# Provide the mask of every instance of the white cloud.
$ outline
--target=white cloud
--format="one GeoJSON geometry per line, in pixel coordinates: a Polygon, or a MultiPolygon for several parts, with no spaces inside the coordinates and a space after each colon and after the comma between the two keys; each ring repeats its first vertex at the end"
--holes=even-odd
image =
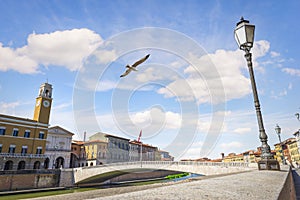
{"type": "MultiPolygon", "coordinates": [[[[198,57],[196,55],[190,54],[190,59],[194,65],[188,66],[184,71],[188,78],[183,79],[178,79],[170,83],[165,87],[158,90],[158,94],[163,94],[166,98],[175,97],[179,98],[181,100],[190,101],[196,98],[198,103],[219,103],[243,97],[251,92],[250,81],[243,73],[247,66],[246,61],[240,50],[232,51],[218,50],[214,53],[198,57]],[[224,96],[225,93],[226,99],[224,96]]],[[[257,41],[253,48],[253,55],[256,55],[253,59],[253,65],[257,68],[259,68],[256,59],[265,55],[269,51],[270,45],[268,41],[257,41]]]]}
{"type": "Polygon", "coordinates": [[[243,127],[245,128],[237,128],[233,130],[234,133],[243,134],[251,131],[251,128],[247,127],[243,127]]]}
{"type": "Polygon", "coordinates": [[[16,49],[0,46],[0,70],[5,71],[10,70],[14,70],[21,73],[35,73],[39,72],[38,67],[41,64],[46,66],[51,65],[55,65],[65,67],[72,71],[78,70],[82,66],[82,61],[94,51],[102,42],[102,38],[94,32],[88,29],[74,29],[70,30],[59,31],[43,34],[37,34],[33,33],[28,36],[27,41],[27,45],[20,48],[16,49]]]}
{"type": "Polygon", "coordinates": [[[139,82],[145,82],[161,80],[166,80],[173,79],[173,81],[176,77],[176,75],[174,74],[166,73],[164,72],[168,71],[165,67],[165,66],[160,65],[156,65],[152,67],[144,66],[147,67],[142,73],[138,73],[136,76],[136,80],[139,82]]]}
{"type": "Polygon", "coordinates": [[[101,63],[105,64],[113,61],[117,58],[116,51],[114,50],[102,50],[104,49],[100,50],[100,49],[98,50],[93,53],[97,58],[98,59],[97,63],[101,63]]]}
{"type": "Polygon", "coordinates": [[[233,141],[229,143],[224,143],[220,144],[220,147],[224,149],[224,150],[228,150],[232,149],[239,148],[243,147],[243,144],[237,141],[233,141]]]}
{"type": "Polygon", "coordinates": [[[181,118],[180,114],[172,112],[169,111],[165,112],[162,110],[154,107],[149,110],[147,110],[143,112],[138,112],[133,114],[132,113],[130,117],[133,123],[140,127],[155,126],[159,125],[160,127],[163,123],[164,128],[169,129],[176,129],[180,128],[181,124],[181,118]]]}
{"type": "Polygon", "coordinates": [[[288,88],[290,91],[293,87],[293,84],[291,83],[289,83],[288,88]]]}
{"type": "Polygon", "coordinates": [[[16,101],[18,102],[12,102],[8,103],[4,102],[0,102],[0,109],[2,113],[7,113],[13,110],[18,106],[20,105],[20,102],[16,101]]]}
{"type": "Polygon", "coordinates": [[[29,57],[28,56],[16,51],[14,51],[14,49],[7,47],[3,47],[3,46],[0,42],[0,71],[5,71],[12,70],[17,71],[21,73],[27,74],[34,73],[38,72],[38,63],[34,60],[29,57]]]}
{"type": "Polygon", "coordinates": [[[287,68],[283,68],[282,71],[290,75],[295,76],[300,76],[300,70],[299,69],[287,68]]]}
{"type": "Polygon", "coordinates": [[[270,48],[270,44],[269,42],[264,40],[259,40],[261,41],[255,41],[254,45],[252,50],[253,54],[256,58],[264,56],[268,52],[270,48]]]}
{"type": "Polygon", "coordinates": [[[97,87],[97,91],[105,91],[116,88],[117,84],[117,82],[115,82],[108,80],[99,80],[97,87]]]}
{"type": "Polygon", "coordinates": [[[274,57],[272,58],[280,56],[280,53],[272,51],[270,52],[271,56],[272,57],[274,57]]]}

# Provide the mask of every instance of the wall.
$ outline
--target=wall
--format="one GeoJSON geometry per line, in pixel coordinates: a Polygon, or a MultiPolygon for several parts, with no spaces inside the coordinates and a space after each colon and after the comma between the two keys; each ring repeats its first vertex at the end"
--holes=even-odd
{"type": "Polygon", "coordinates": [[[295,199],[296,199],[296,193],[295,189],[294,182],[292,174],[292,169],[290,168],[285,180],[284,185],[283,183],[283,187],[278,197],[278,200],[295,199]]]}
{"type": "Polygon", "coordinates": [[[27,189],[42,188],[53,187],[57,187],[59,182],[59,177],[60,177],[59,173],[40,174],[24,173],[23,174],[9,173],[6,172],[5,174],[1,174],[0,177],[0,191],[5,191],[20,190],[27,189]]]}

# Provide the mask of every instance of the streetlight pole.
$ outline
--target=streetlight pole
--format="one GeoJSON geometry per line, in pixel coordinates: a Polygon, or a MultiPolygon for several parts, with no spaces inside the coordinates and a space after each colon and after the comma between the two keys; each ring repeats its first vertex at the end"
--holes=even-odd
{"type": "Polygon", "coordinates": [[[252,55],[250,51],[253,46],[254,40],[254,34],[255,26],[250,24],[248,20],[246,20],[242,17],[240,22],[238,22],[234,31],[236,41],[237,41],[238,45],[241,50],[245,51],[245,59],[246,57],[249,72],[252,89],[254,101],[254,104],[256,112],[259,130],[259,137],[262,144],[261,147],[261,159],[258,163],[259,170],[280,170],[279,163],[273,158],[270,147],[267,142],[268,141],[268,137],[266,133],[264,128],[262,115],[261,113],[259,100],[254,75],[252,63],[252,55]]]}
{"type": "Polygon", "coordinates": [[[277,124],[275,128],[275,130],[278,136],[280,144],[281,149],[280,150],[282,162],[283,165],[287,164],[286,163],[285,158],[283,150],[283,147],[280,135],[281,133],[281,129],[278,124],[277,124]]]}

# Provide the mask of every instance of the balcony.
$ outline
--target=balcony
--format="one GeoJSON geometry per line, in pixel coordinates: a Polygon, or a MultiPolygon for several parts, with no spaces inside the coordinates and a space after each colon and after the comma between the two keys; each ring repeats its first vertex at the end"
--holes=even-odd
{"type": "Polygon", "coordinates": [[[41,154],[31,154],[15,153],[0,153],[0,157],[7,158],[47,158],[47,155],[41,154]]]}

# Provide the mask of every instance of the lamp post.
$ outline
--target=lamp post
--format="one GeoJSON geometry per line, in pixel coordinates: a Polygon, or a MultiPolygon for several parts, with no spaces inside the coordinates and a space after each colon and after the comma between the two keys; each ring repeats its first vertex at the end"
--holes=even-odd
{"type": "Polygon", "coordinates": [[[245,57],[247,61],[251,83],[254,100],[254,102],[257,118],[259,129],[259,137],[262,144],[261,149],[262,152],[261,157],[261,161],[258,162],[258,166],[259,170],[279,170],[279,163],[273,157],[271,153],[270,147],[267,142],[268,138],[264,128],[262,115],[260,110],[260,106],[254,75],[252,63],[252,55],[250,51],[253,46],[254,40],[254,34],[255,26],[250,24],[248,20],[246,20],[242,17],[240,22],[238,22],[234,31],[235,38],[240,49],[245,51],[245,57]]]}
{"type": "Polygon", "coordinates": [[[282,162],[282,164],[286,165],[284,164],[286,164],[285,157],[283,151],[283,147],[280,135],[281,133],[281,129],[278,124],[277,124],[275,128],[275,130],[278,136],[280,144],[281,150],[280,150],[282,162]]]}

